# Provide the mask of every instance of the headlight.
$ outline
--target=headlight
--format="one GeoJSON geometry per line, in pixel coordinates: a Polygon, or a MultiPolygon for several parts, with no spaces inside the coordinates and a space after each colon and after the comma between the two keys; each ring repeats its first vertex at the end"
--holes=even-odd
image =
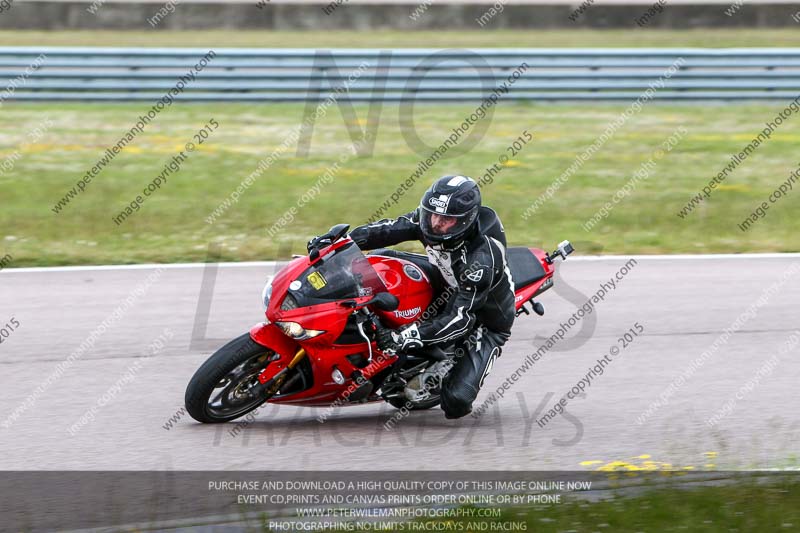
{"type": "Polygon", "coordinates": [[[317,336],[325,332],[321,330],[316,330],[306,329],[296,322],[276,322],[276,325],[280,327],[284,334],[296,340],[306,340],[317,336]]]}
{"type": "Polygon", "coordinates": [[[299,307],[298,303],[294,297],[291,293],[287,293],[280,307],[281,311],[287,311],[295,309],[299,307]]]}
{"type": "Polygon", "coordinates": [[[263,310],[266,311],[268,307],[272,292],[272,285],[270,280],[264,287],[262,291],[262,302],[263,310]]]}

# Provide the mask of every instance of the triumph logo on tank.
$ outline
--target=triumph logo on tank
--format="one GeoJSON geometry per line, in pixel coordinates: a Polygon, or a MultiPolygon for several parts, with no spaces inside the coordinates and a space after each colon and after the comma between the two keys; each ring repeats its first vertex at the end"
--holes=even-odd
{"type": "Polygon", "coordinates": [[[403,310],[395,310],[394,313],[397,318],[406,318],[404,319],[412,318],[418,314],[421,310],[421,307],[417,306],[417,307],[411,309],[403,310]]]}

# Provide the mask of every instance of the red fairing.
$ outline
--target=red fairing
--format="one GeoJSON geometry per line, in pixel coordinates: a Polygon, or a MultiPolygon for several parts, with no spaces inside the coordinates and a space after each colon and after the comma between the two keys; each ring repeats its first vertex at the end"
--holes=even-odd
{"type": "Polygon", "coordinates": [[[528,248],[541,263],[545,272],[545,276],[532,284],[522,287],[515,287],[515,307],[518,310],[530,299],[551,287],[553,283],[552,279],[555,271],[553,264],[547,262],[547,258],[548,254],[543,250],[536,248],[528,248]]]}
{"type": "MultiPolygon", "coordinates": [[[[319,260],[311,261],[309,257],[300,257],[289,262],[272,280],[272,292],[266,313],[266,321],[251,328],[250,335],[254,341],[277,352],[281,357],[267,364],[258,379],[263,383],[269,381],[292,361],[302,348],[306,354],[297,364],[303,365],[306,379],[310,376],[312,382],[303,390],[271,398],[270,402],[317,406],[329,406],[337,400],[343,405],[352,405],[347,400],[361,384],[357,377],[362,376],[367,380],[384,371],[397,360],[397,356],[381,354],[374,341],[368,344],[356,328],[353,314],[359,306],[370,300],[373,294],[342,300],[337,300],[285,310],[280,308],[291,283],[302,277],[305,271],[319,260]],[[314,330],[314,337],[293,339],[276,322],[295,322],[305,331],[314,330]],[[345,383],[338,384],[333,379],[340,371],[345,383]]],[[[434,292],[429,279],[421,269],[412,263],[399,258],[374,255],[366,257],[388,291],[399,299],[399,307],[394,311],[373,310],[385,326],[396,328],[420,320],[433,300],[434,292]]],[[[523,303],[551,286],[554,267],[546,261],[547,253],[531,247],[532,252],[543,265],[546,276],[526,287],[516,287],[516,305],[518,309],[523,303]]],[[[352,243],[350,239],[344,238],[320,251],[320,259],[352,243]]],[[[358,402],[380,400],[374,393],[362,398],[358,402]]]]}
{"type": "Polygon", "coordinates": [[[553,264],[547,261],[548,254],[543,250],[536,248],[528,248],[537,258],[541,263],[548,277],[552,277],[555,271],[553,264]]]}
{"type": "MultiPolygon", "coordinates": [[[[351,376],[356,370],[362,374],[365,379],[370,379],[396,361],[398,357],[381,355],[373,342],[373,362],[365,368],[357,368],[350,363],[346,356],[360,354],[366,358],[367,354],[366,345],[335,345],[326,347],[322,349],[310,349],[307,356],[311,363],[313,378],[313,386],[304,391],[289,395],[284,398],[274,398],[269,401],[275,403],[297,404],[321,407],[328,407],[341,396],[346,390],[351,392],[359,387],[353,379],[348,379],[341,385],[335,383],[332,378],[332,373],[335,366],[344,376],[351,376]]],[[[268,372],[272,365],[268,365],[268,372]]],[[[349,405],[345,401],[343,405],[349,405]]]]}
{"type": "Polygon", "coordinates": [[[297,342],[287,337],[276,325],[267,323],[259,323],[250,328],[250,335],[253,341],[277,352],[284,358],[291,360],[299,348],[297,342]]]}
{"type": "Polygon", "coordinates": [[[265,313],[268,320],[273,321],[275,313],[279,312],[281,302],[288,291],[290,283],[296,279],[304,271],[311,265],[308,256],[294,259],[278,273],[274,277],[272,281],[272,292],[273,296],[270,301],[269,306],[265,313]]]}
{"type": "MultiPolygon", "coordinates": [[[[342,305],[339,300],[288,310],[281,310],[280,306],[292,282],[297,279],[313,264],[309,257],[300,257],[293,260],[272,279],[272,295],[266,312],[267,322],[254,326],[249,333],[254,341],[278,352],[281,357],[268,365],[258,378],[263,384],[288,365],[301,347],[306,351],[306,358],[311,364],[312,379],[313,385],[306,390],[286,396],[271,399],[270,403],[290,403],[314,406],[328,406],[347,390],[353,388],[353,375],[357,370],[365,376],[377,374],[396,361],[396,356],[385,357],[380,354],[375,343],[371,343],[373,363],[365,368],[357,368],[346,356],[361,356],[365,362],[369,356],[369,348],[363,339],[344,338],[343,334],[353,311],[352,307],[342,305]],[[306,329],[325,332],[310,339],[297,341],[286,336],[276,322],[296,322],[306,329]],[[331,378],[335,366],[347,379],[344,384],[337,384],[331,378]]],[[[348,238],[321,250],[321,258],[350,243],[348,238]]],[[[370,300],[370,295],[351,299],[360,304],[370,300]]]]}
{"type": "Polygon", "coordinates": [[[267,323],[260,323],[253,326],[250,331],[250,337],[256,342],[276,352],[281,356],[279,360],[272,362],[259,376],[259,382],[264,383],[275,376],[278,372],[286,367],[300,348],[297,342],[284,335],[284,334],[276,325],[267,323]]]}
{"type": "Polygon", "coordinates": [[[417,321],[431,303],[433,296],[433,289],[429,280],[422,270],[411,262],[402,259],[375,255],[367,257],[386,286],[389,292],[398,298],[399,302],[398,310],[392,311],[375,310],[387,327],[396,328],[417,321]]]}

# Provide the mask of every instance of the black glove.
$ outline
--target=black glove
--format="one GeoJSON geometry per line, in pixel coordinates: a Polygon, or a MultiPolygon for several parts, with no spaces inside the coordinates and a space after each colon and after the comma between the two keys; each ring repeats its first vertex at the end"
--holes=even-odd
{"type": "Polygon", "coordinates": [[[423,344],[419,336],[419,332],[416,324],[412,324],[395,331],[387,329],[382,329],[378,332],[377,341],[378,346],[383,352],[392,351],[394,352],[411,350],[421,348],[423,344]]]}
{"type": "Polygon", "coordinates": [[[387,328],[380,328],[377,333],[376,338],[376,342],[379,349],[384,352],[396,352],[399,346],[395,343],[393,335],[394,331],[387,328]]]}
{"type": "Polygon", "coordinates": [[[314,249],[319,249],[325,246],[332,244],[331,236],[326,235],[313,237],[307,244],[307,250],[309,253],[314,249]]]}

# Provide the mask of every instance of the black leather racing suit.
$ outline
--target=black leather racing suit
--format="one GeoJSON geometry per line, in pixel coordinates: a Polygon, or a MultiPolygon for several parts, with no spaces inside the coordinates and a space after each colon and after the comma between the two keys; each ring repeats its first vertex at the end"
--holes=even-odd
{"type": "Polygon", "coordinates": [[[503,227],[494,210],[482,206],[475,227],[461,248],[454,252],[443,252],[426,243],[419,225],[419,216],[417,210],[392,220],[386,219],[353,229],[350,236],[360,248],[368,250],[397,244],[404,241],[419,240],[425,247],[429,261],[438,267],[444,281],[445,293],[449,293],[444,308],[430,320],[417,324],[421,341],[425,344],[455,345],[456,363],[442,382],[441,404],[447,418],[457,418],[468,414],[481,386],[508,337],[515,317],[514,286],[506,260],[506,241],[503,227]]]}

